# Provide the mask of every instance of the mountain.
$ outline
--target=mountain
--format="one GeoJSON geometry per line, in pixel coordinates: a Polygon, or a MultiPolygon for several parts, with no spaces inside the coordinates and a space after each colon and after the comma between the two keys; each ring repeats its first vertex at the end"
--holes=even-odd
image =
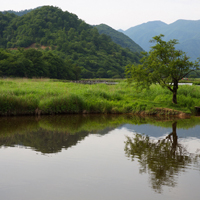
{"type": "Polygon", "coordinates": [[[122,32],[128,36],[138,44],[146,51],[149,51],[152,44],[149,42],[152,38],[153,37],[160,34],[164,34],[165,36],[165,40],[167,41],[171,39],[177,39],[179,43],[176,48],[179,49],[187,53],[188,56],[190,56],[191,60],[195,60],[196,58],[200,56],[200,20],[177,20],[176,22],[169,24],[169,25],[163,22],[159,21],[154,21],[145,23],[128,29],[128,30],[122,32]]]}
{"type": "Polygon", "coordinates": [[[114,42],[118,44],[124,48],[129,48],[131,51],[136,52],[140,52],[144,51],[139,45],[134,42],[134,41],[124,34],[112,28],[107,25],[103,24],[99,24],[101,25],[97,25],[96,27],[98,30],[100,34],[105,34],[111,37],[111,38],[114,42]]]}
{"type": "MultiPolygon", "coordinates": [[[[0,73],[4,76],[16,76],[17,71],[18,70],[13,70],[18,62],[17,66],[21,66],[31,67],[34,71],[36,69],[32,66],[38,66],[36,62],[38,54],[40,59],[40,66],[46,66],[42,64],[42,58],[45,57],[48,67],[34,72],[34,76],[52,77],[52,69],[57,68],[58,63],[62,63],[63,68],[66,64],[70,68],[75,75],[75,79],[80,78],[79,73],[82,78],[123,78],[124,74],[125,66],[134,62],[138,63],[141,57],[138,52],[133,52],[127,48],[123,48],[119,45],[113,42],[110,37],[104,34],[100,34],[96,28],[86,23],[75,15],[66,11],[64,12],[59,8],[51,6],[44,6],[33,10],[21,16],[20,16],[7,12],[4,14],[0,11],[0,48],[3,48],[0,53],[0,73]],[[34,50],[26,52],[29,48],[35,48],[38,50],[32,51],[34,50]],[[24,48],[24,51],[20,50],[17,51],[17,48],[24,48]],[[50,54],[46,55],[47,50],[50,54]],[[13,69],[9,69],[12,65],[13,69]],[[35,51],[42,51],[39,53],[35,51]]],[[[26,73],[22,72],[19,76],[31,76],[31,69],[26,73]]],[[[58,73],[54,70],[54,75],[54,79],[58,73]]],[[[67,71],[63,69],[66,75],[67,71]]],[[[64,77],[73,77],[68,75],[64,77]]]]}
{"type": "Polygon", "coordinates": [[[133,40],[142,47],[145,51],[149,51],[151,44],[149,43],[150,39],[152,39],[153,36],[157,35],[157,31],[156,30],[162,27],[166,27],[164,26],[168,25],[160,21],[154,21],[152,22],[144,23],[140,25],[130,28],[127,30],[123,32],[125,34],[133,40]]]}

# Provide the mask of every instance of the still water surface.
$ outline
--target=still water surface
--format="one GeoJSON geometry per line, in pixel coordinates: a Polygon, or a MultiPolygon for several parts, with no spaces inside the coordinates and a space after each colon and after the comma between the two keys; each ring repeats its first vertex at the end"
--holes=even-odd
{"type": "Polygon", "coordinates": [[[200,195],[200,118],[184,119],[185,120],[171,119],[141,118],[121,115],[117,116],[111,115],[106,116],[90,115],[85,116],[75,115],[70,116],[45,116],[38,118],[32,117],[0,118],[0,157],[1,161],[0,170],[0,199],[5,200],[61,200],[65,199],[76,200],[117,200],[148,199],[153,200],[162,199],[189,200],[187,199],[200,200],[200,195]]]}

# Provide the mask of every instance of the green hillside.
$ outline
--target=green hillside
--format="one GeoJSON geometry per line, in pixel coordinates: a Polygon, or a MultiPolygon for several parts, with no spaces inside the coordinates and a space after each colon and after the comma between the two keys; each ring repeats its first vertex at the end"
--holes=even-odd
{"type": "Polygon", "coordinates": [[[136,52],[140,52],[144,51],[139,45],[134,42],[134,41],[124,34],[120,32],[115,30],[107,25],[103,24],[99,24],[101,25],[97,25],[96,27],[98,30],[100,34],[105,34],[111,37],[112,40],[116,43],[125,48],[129,48],[131,51],[136,52]]]}
{"type": "MultiPolygon", "coordinates": [[[[2,49],[0,52],[0,72],[2,76],[18,76],[10,68],[10,66],[19,66],[14,63],[17,62],[22,64],[26,70],[28,66],[32,70],[33,66],[37,66],[37,54],[41,56],[38,57],[47,63],[44,65],[40,64],[40,66],[52,66],[36,70],[33,76],[31,73],[30,69],[27,76],[25,72],[20,76],[49,77],[59,78],[51,74],[52,68],[57,68],[53,71],[58,71],[57,66],[57,62],[62,62],[63,70],[67,73],[69,69],[71,76],[67,79],[88,78],[123,78],[125,66],[130,63],[139,62],[140,56],[138,52],[133,52],[128,49],[123,48],[112,41],[111,38],[104,34],[99,34],[97,29],[87,24],[76,16],[76,15],[52,6],[45,6],[33,10],[21,16],[18,16],[13,13],[8,12],[4,14],[0,12],[0,46],[2,49]],[[38,49],[28,53],[25,53],[29,47],[37,48],[38,49]],[[17,50],[18,47],[26,49],[17,50]],[[44,56],[47,60],[43,59],[44,56]]],[[[17,73],[18,69],[15,70],[17,73]]]]}

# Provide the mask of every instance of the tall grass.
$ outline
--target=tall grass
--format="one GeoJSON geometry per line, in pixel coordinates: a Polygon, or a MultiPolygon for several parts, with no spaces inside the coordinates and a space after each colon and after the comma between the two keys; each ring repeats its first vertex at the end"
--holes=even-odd
{"type": "Polygon", "coordinates": [[[133,84],[128,86],[126,82],[120,82],[115,85],[98,84],[90,85],[86,85],[67,82],[60,82],[58,81],[54,82],[48,79],[39,79],[38,81],[35,79],[8,79],[4,80],[0,80],[0,115],[41,114],[75,113],[137,113],[145,111],[155,112],[155,108],[159,107],[162,108],[170,108],[188,113],[192,113],[195,106],[200,106],[200,86],[179,86],[178,93],[178,104],[176,105],[172,104],[172,93],[168,90],[163,88],[158,85],[152,85],[150,89],[139,91],[135,89],[133,84]]]}

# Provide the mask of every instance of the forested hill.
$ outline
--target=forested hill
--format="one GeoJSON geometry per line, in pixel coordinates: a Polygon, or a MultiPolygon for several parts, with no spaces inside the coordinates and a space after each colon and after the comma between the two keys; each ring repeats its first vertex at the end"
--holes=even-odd
{"type": "Polygon", "coordinates": [[[18,16],[13,13],[8,12],[4,14],[0,12],[0,47],[3,48],[0,52],[0,73],[4,76],[17,76],[13,71],[18,71],[17,66],[24,66],[21,70],[20,76],[49,77],[57,79],[58,63],[62,63],[63,71],[65,71],[66,76],[62,76],[62,78],[72,79],[83,78],[93,78],[97,77],[104,78],[123,78],[125,66],[130,63],[139,62],[140,56],[138,52],[133,52],[128,49],[123,48],[112,41],[110,37],[104,34],[99,34],[97,29],[87,24],[76,16],[76,15],[52,6],[43,6],[45,7],[38,8],[22,16],[18,16]],[[39,65],[37,65],[35,58],[40,58],[39,65]],[[38,50],[31,49],[25,50],[30,47],[36,47],[38,50]],[[38,69],[33,69],[34,65],[42,67],[38,69]],[[25,48],[26,49],[14,50],[20,47],[25,48]],[[52,76],[52,70],[56,73],[52,76]],[[11,65],[15,70],[11,69],[11,65]]]}
{"type": "Polygon", "coordinates": [[[142,48],[126,35],[120,32],[115,30],[107,25],[103,24],[99,24],[101,25],[97,25],[96,27],[98,30],[100,34],[104,34],[109,35],[114,42],[125,48],[129,48],[131,51],[136,52],[140,52],[145,51],[142,48]]]}

